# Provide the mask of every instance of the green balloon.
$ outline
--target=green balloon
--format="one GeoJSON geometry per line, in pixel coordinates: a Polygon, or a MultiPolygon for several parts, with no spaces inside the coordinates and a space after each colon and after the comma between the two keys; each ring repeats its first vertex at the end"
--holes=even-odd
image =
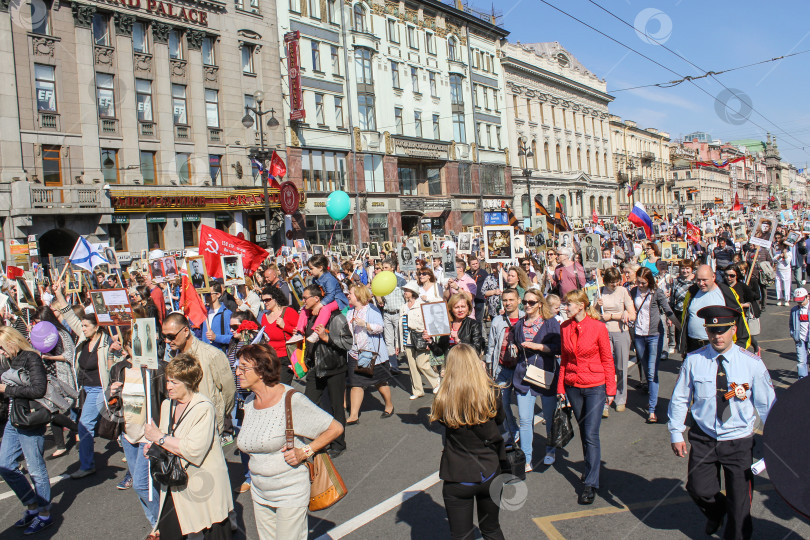
{"type": "Polygon", "coordinates": [[[337,221],[344,219],[349,214],[351,205],[349,195],[343,191],[335,191],[328,196],[326,206],[327,212],[331,218],[337,221]]]}

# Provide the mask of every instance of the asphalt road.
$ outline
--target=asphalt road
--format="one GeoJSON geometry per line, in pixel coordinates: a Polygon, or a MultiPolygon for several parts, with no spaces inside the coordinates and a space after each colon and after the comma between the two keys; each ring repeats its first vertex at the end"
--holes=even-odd
{"type": "MultiPolygon", "coordinates": [[[[665,423],[668,402],[680,365],[680,359],[662,361],[659,425],[646,425],[645,416],[646,395],[633,387],[639,372],[631,368],[631,390],[626,412],[612,412],[602,424],[601,433],[603,467],[600,490],[593,506],[578,506],[579,476],[583,470],[579,436],[560,452],[553,467],[539,466],[524,482],[506,488],[500,522],[507,538],[640,538],[703,538],[704,519],[685,491],[686,461],[672,455],[665,423]]],[[[382,403],[378,395],[367,395],[359,425],[347,427],[348,451],[335,461],[350,491],[346,498],[333,508],[310,515],[310,538],[390,539],[395,538],[431,539],[448,538],[449,530],[443,505],[438,470],[441,448],[441,432],[427,421],[432,395],[412,402],[406,378],[393,392],[396,409],[395,417],[381,420],[382,403]]],[[[118,491],[115,486],[123,477],[126,465],[116,444],[96,440],[98,474],[79,481],[59,477],[78,468],[76,448],[63,457],[46,463],[53,483],[55,525],[39,534],[38,538],[113,538],[124,540],[145,538],[149,527],[133,491],[118,491]]],[[[753,502],[754,529],[756,538],[810,538],[810,524],[793,513],[768,482],[767,472],[756,480],[753,502]]],[[[787,330],[789,307],[778,307],[771,300],[762,321],[761,350],[778,392],[796,380],[795,353],[787,330]]],[[[0,482],[0,539],[23,538],[13,526],[22,509],[6,485],[0,482]]],[[[235,499],[241,529],[236,538],[257,538],[249,492],[235,499]]],[[[233,485],[239,485],[241,465],[233,445],[226,448],[233,485]]],[[[545,426],[535,426],[535,456],[543,457],[545,426]]],[[[755,460],[762,456],[761,444],[756,444],[755,460]]],[[[46,440],[48,455],[52,441],[46,440]]]]}

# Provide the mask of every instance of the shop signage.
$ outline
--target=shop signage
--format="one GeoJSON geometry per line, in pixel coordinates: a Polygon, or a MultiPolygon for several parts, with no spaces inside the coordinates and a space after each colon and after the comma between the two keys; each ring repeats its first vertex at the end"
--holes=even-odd
{"type": "MultiPolygon", "coordinates": [[[[129,190],[111,190],[111,200],[112,206],[116,212],[140,212],[154,210],[178,211],[250,210],[263,208],[264,198],[262,189],[230,190],[199,192],[184,190],[162,191],[162,195],[155,195],[155,191],[129,190]]],[[[272,188],[269,191],[269,208],[280,208],[280,191],[272,188]]],[[[299,205],[305,203],[305,195],[301,194],[299,205]]]]}
{"type": "Polygon", "coordinates": [[[478,208],[478,201],[462,200],[460,202],[459,200],[459,205],[460,209],[465,210],[474,210],[478,208]]]}
{"type": "Polygon", "coordinates": [[[451,199],[447,198],[429,198],[409,197],[409,198],[400,198],[400,207],[402,211],[411,211],[415,210],[424,211],[435,211],[449,209],[451,208],[451,199]]]}
{"type": "Polygon", "coordinates": [[[399,155],[404,155],[410,157],[421,157],[437,159],[448,159],[448,145],[444,144],[423,142],[397,138],[393,138],[395,149],[395,153],[399,155]]]}
{"type": "Polygon", "coordinates": [[[167,220],[166,216],[160,216],[150,215],[148,216],[147,217],[147,223],[165,223],[167,220]]]}
{"type": "Polygon", "coordinates": [[[232,217],[228,214],[216,214],[215,217],[215,221],[231,221],[232,217]]]}
{"type": "Polygon", "coordinates": [[[115,213],[112,217],[112,223],[115,224],[128,224],[130,219],[128,215],[115,215],[115,213]]]}
{"type": "Polygon", "coordinates": [[[195,24],[208,27],[208,13],[200,10],[178,5],[168,2],[157,0],[99,0],[101,2],[134,10],[143,10],[153,15],[188,23],[195,24]]]}
{"type": "Polygon", "coordinates": [[[373,201],[369,201],[367,205],[369,209],[373,211],[386,210],[388,209],[388,202],[384,200],[375,200],[373,201]]]}
{"type": "Polygon", "coordinates": [[[509,225],[508,217],[506,212],[484,212],[484,226],[493,225],[509,225]]]}
{"type": "Polygon", "coordinates": [[[284,214],[290,215],[294,213],[298,210],[300,201],[300,195],[298,190],[294,183],[290,181],[286,181],[280,184],[280,201],[281,209],[284,214]]]}
{"type": "Polygon", "coordinates": [[[506,202],[502,200],[498,199],[484,199],[483,204],[484,208],[493,209],[501,209],[505,207],[506,202]]]}
{"type": "Polygon", "coordinates": [[[200,222],[201,220],[201,215],[198,213],[183,213],[182,218],[183,222],[200,222]]]}
{"type": "Polygon", "coordinates": [[[300,31],[291,31],[284,34],[284,40],[287,50],[287,61],[289,85],[290,104],[291,108],[290,115],[290,120],[300,121],[305,119],[305,114],[301,81],[300,62],[300,31]]]}

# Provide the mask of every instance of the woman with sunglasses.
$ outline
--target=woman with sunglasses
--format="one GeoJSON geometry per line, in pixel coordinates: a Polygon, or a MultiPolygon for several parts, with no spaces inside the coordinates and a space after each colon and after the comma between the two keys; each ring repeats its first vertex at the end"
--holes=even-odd
{"type": "Polygon", "coordinates": [[[417,281],[420,292],[419,298],[426,303],[443,301],[442,293],[436,279],[435,275],[432,270],[426,266],[417,272],[417,281]]]}
{"type": "Polygon", "coordinates": [[[287,342],[292,336],[295,330],[299,315],[288,303],[287,298],[279,288],[274,286],[267,286],[262,290],[261,297],[264,309],[259,317],[259,321],[264,330],[268,344],[275,350],[281,364],[281,383],[290,385],[294,377],[287,348],[287,342]]]}
{"type": "MultiPolygon", "coordinates": [[[[758,287],[751,287],[745,283],[748,268],[747,264],[743,262],[739,262],[727,267],[725,274],[729,287],[735,291],[739,298],[740,304],[744,311],[744,315],[759,318],[761,312],[760,308],[758,292],[758,287]]],[[[753,350],[757,351],[759,347],[752,335],[751,342],[753,350]]]]}

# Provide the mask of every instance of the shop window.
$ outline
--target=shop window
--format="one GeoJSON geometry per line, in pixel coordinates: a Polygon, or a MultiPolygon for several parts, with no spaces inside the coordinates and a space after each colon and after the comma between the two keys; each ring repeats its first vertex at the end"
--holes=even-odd
{"type": "Polygon", "coordinates": [[[151,222],[147,221],[147,239],[148,249],[152,249],[156,246],[163,251],[165,245],[164,242],[164,236],[165,222],[151,222]]]}
{"type": "Polygon", "coordinates": [[[101,169],[103,173],[105,183],[110,184],[115,184],[119,183],[118,151],[115,149],[101,149],[101,153],[100,157],[101,161],[101,169]]]}
{"type": "Polygon", "coordinates": [[[184,247],[197,247],[199,243],[199,223],[190,221],[183,221],[183,237],[184,247]]]}
{"type": "Polygon", "coordinates": [[[53,146],[43,145],[41,150],[42,156],[43,181],[46,186],[58,186],[62,185],[61,156],[61,146],[53,146]]]}
{"type": "Polygon", "coordinates": [[[316,244],[327,245],[331,239],[332,245],[334,246],[340,243],[349,243],[353,242],[352,233],[353,228],[351,215],[343,220],[336,222],[327,215],[307,215],[305,222],[306,228],[306,238],[312,244],[316,244]]]}
{"type": "Polygon", "coordinates": [[[110,244],[118,253],[128,251],[127,246],[127,238],[126,238],[128,226],[127,224],[110,224],[108,227],[108,235],[110,244]]]}
{"type": "Polygon", "coordinates": [[[385,192],[382,156],[378,155],[364,155],[364,163],[365,185],[366,192],[385,192]]]}
{"type": "Polygon", "coordinates": [[[373,242],[381,242],[389,240],[388,225],[388,214],[368,214],[369,239],[373,242]]]}

